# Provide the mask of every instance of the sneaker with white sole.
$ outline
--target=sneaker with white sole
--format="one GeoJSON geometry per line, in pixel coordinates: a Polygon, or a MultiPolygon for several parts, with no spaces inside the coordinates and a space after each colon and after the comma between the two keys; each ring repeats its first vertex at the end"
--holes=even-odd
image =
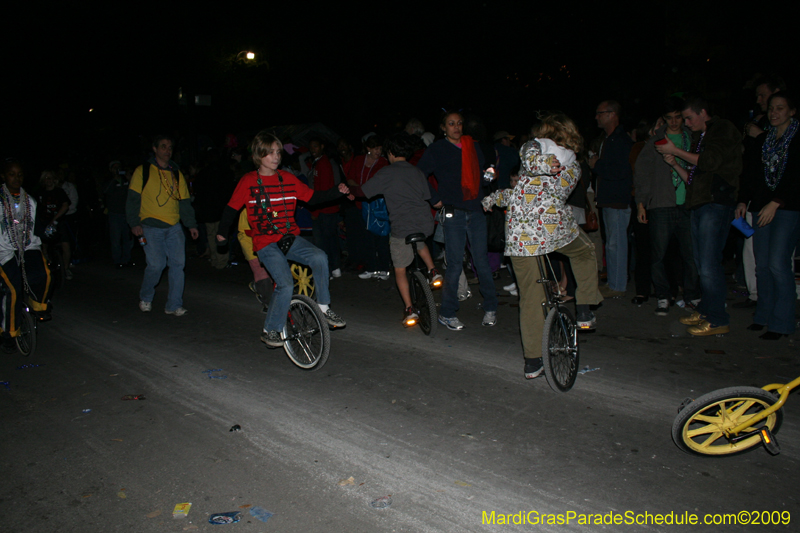
{"type": "Polygon", "coordinates": [[[139,301],[139,307],[142,312],[150,312],[152,309],[152,302],[139,301]]]}
{"type": "Polygon", "coordinates": [[[457,296],[459,302],[465,301],[471,297],[472,295],[471,291],[469,290],[465,293],[457,296]]]}
{"type": "Polygon", "coordinates": [[[365,271],[360,274],[357,276],[361,279],[365,279],[363,280],[374,278],[372,277],[377,277],[378,272],[370,271],[365,271]]]}
{"type": "Polygon", "coordinates": [[[260,340],[268,346],[275,348],[284,346],[284,341],[281,336],[281,333],[277,331],[262,331],[261,335],[260,340]]]}
{"type": "Polygon", "coordinates": [[[519,290],[516,289],[508,291],[510,295],[515,296],[519,296],[518,291],[519,290]]]}
{"type": "Polygon", "coordinates": [[[438,319],[439,323],[447,327],[448,329],[456,331],[461,330],[465,327],[464,326],[457,317],[448,318],[441,315],[439,315],[438,319]]]}
{"type": "Polygon", "coordinates": [[[382,281],[388,280],[390,276],[390,272],[388,271],[379,271],[375,273],[375,277],[376,277],[380,280],[384,280],[382,281]]]}
{"type": "Polygon", "coordinates": [[[541,358],[529,359],[526,358],[525,361],[524,371],[524,375],[525,379],[534,379],[538,377],[542,374],[543,370],[543,363],[541,358]]]}
{"type": "Polygon", "coordinates": [[[342,275],[341,269],[338,268],[333,270],[330,273],[332,278],[340,278],[342,275]]]}
{"type": "Polygon", "coordinates": [[[483,318],[482,323],[483,326],[494,326],[497,322],[496,311],[486,311],[483,318]]]}
{"type": "Polygon", "coordinates": [[[503,289],[504,290],[508,292],[516,291],[517,289],[516,283],[511,283],[511,284],[504,286],[503,289]]]}
{"type": "Polygon", "coordinates": [[[333,311],[329,309],[323,313],[326,320],[330,326],[335,328],[347,326],[345,320],[333,311]]]}
{"type": "Polygon", "coordinates": [[[180,307],[176,309],[171,311],[165,309],[165,313],[169,315],[173,315],[179,317],[185,315],[187,312],[186,308],[180,307]]]}
{"type": "Polygon", "coordinates": [[[587,312],[583,312],[578,314],[577,319],[577,326],[580,331],[593,331],[596,327],[596,319],[595,314],[589,311],[587,312]]]}
{"type": "Polygon", "coordinates": [[[666,299],[659,299],[657,305],[655,313],[658,316],[667,316],[669,309],[669,301],[666,299]]]}

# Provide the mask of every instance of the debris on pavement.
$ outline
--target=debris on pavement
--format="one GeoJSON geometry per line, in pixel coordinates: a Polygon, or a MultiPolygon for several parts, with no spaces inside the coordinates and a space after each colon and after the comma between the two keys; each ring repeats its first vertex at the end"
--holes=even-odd
{"type": "Polygon", "coordinates": [[[184,518],[187,516],[192,505],[189,501],[185,503],[180,503],[176,504],[173,510],[172,514],[174,519],[184,518]]]}
{"type": "Polygon", "coordinates": [[[237,424],[231,427],[229,431],[232,432],[237,432],[241,431],[241,426],[237,424]]]}
{"type": "Polygon", "coordinates": [[[350,477],[346,479],[342,479],[338,481],[338,485],[341,486],[354,485],[354,477],[350,476],[352,477],[350,477]]]}
{"type": "Polygon", "coordinates": [[[148,518],[154,518],[160,515],[161,515],[162,511],[159,509],[145,515],[148,518]]]}
{"type": "Polygon", "coordinates": [[[601,369],[599,367],[597,368],[590,369],[588,365],[578,372],[578,374],[584,374],[586,373],[596,371],[601,369]]]}
{"type": "Polygon", "coordinates": [[[455,485],[463,487],[470,487],[473,486],[469,483],[459,480],[455,480],[454,483],[455,485]]]}
{"type": "Polygon", "coordinates": [[[125,489],[124,488],[117,492],[117,496],[121,499],[126,499],[127,495],[126,497],[125,489]]]}
{"type": "Polygon", "coordinates": [[[90,413],[91,411],[90,407],[82,410],[82,413],[90,413]]]}
{"type": "Polygon", "coordinates": [[[146,399],[144,395],[138,394],[140,395],[126,395],[121,398],[121,400],[125,401],[134,400],[144,400],[146,399]]]}
{"type": "Polygon", "coordinates": [[[241,513],[237,511],[236,512],[216,513],[211,515],[208,521],[209,523],[218,525],[225,524],[230,524],[239,522],[241,517],[241,513]]]}
{"type": "Polygon", "coordinates": [[[260,507],[256,506],[249,510],[250,515],[254,517],[263,522],[267,522],[270,517],[274,515],[274,514],[260,507]]]}
{"type": "Polygon", "coordinates": [[[384,509],[389,507],[392,503],[392,499],[391,495],[387,495],[376,499],[371,502],[370,506],[377,509],[384,509]]]}
{"type": "Polygon", "coordinates": [[[44,366],[44,364],[24,364],[16,368],[19,370],[44,366]]]}
{"type": "Polygon", "coordinates": [[[205,371],[201,372],[208,375],[209,379],[226,379],[228,375],[213,375],[214,373],[223,371],[223,369],[219,368],[217,369],[209,369],[205,371]]]}

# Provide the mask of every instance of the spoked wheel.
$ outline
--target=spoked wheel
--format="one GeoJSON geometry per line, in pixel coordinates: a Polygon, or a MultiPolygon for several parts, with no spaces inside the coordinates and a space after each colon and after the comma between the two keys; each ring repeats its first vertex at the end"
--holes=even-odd
{"type": "Polygon", "coordinates": [[[314,277],[311,269],[307,266],[296,263],[291,263],[291,272],[294,280],[293,293],[314,299],[316,298],[314,277]]]}
{"type": "Polygon", "coordinates": [[[417,271],[413,273],[412,281],[414,292],[414,299],[413,304],[419,315],[419,323],[420,327],[425,334],[432,337],[435,336],[438,324],[438,314],[432,291],[425,276],[420,272],[417,271]]]}
{"type": "MultiPolygon", "coordinates": [[[[685,406],[679,413],[672,426],[672,437],[677,446],[687,453],[709,456],[729,456],[739,454],[753,449],[762,443],[760,436],[756,435],[733,444],[725,437],[725,431],[748,421],[775,403],[777,399],[772,393],[756,387],[732,387],[715,391],[702,396],[685,406]]],[[[745,429],[745,433],[766,427],[775,435],[780,428],[783,416],[782,410],[778,410],[762,420],[745,429]]]]}
{"type": "Polygon", "coordinates": [[[306,296],[294,295],[291,302],[286,325],[283,330],[284,348],[291,361],[301,369],[311,371],[321,368],[328,359],[330,347],[330,333],[328,324],[317,304],[306,296]]]}
{"type": "Polygon", "coordinates": [[[20,318],[19,331],[17,336],[15,339],[19,352],[24,356],[32,355],[35,351],[36,347],[36,324],[34,319],[28,310],[23,308],[20,318]]]}
{"type": "Polygon", "coordinates": [[[542,342],[542,359],[545,376],[550,387],[557,392],[568,392],[573,386],[579,369],[579,348],[576,322],[571,312],[563,306],[551,308],[545,321],[542,342]]]}

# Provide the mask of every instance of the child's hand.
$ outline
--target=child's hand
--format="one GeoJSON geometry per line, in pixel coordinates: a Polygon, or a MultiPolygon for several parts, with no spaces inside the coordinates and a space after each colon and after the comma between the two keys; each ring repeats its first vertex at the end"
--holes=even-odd
{"type": "Polygon", "coordinates": [[[350,190],[349,189],[345,183],[341,183],[338,187],[340,193],[345,195],[349,195],[350,194],[350,190]]]}

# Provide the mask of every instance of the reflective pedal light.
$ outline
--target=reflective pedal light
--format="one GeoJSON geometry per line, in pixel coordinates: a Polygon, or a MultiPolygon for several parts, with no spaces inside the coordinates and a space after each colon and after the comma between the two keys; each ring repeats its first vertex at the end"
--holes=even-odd
{"type": "Polygon", "coordinates": [[[769,444],[771,441],[770,437],[769,439],[769,432],[763,429],[761,430],[762,440],[763,438],[765,444],[769,444]]]}

